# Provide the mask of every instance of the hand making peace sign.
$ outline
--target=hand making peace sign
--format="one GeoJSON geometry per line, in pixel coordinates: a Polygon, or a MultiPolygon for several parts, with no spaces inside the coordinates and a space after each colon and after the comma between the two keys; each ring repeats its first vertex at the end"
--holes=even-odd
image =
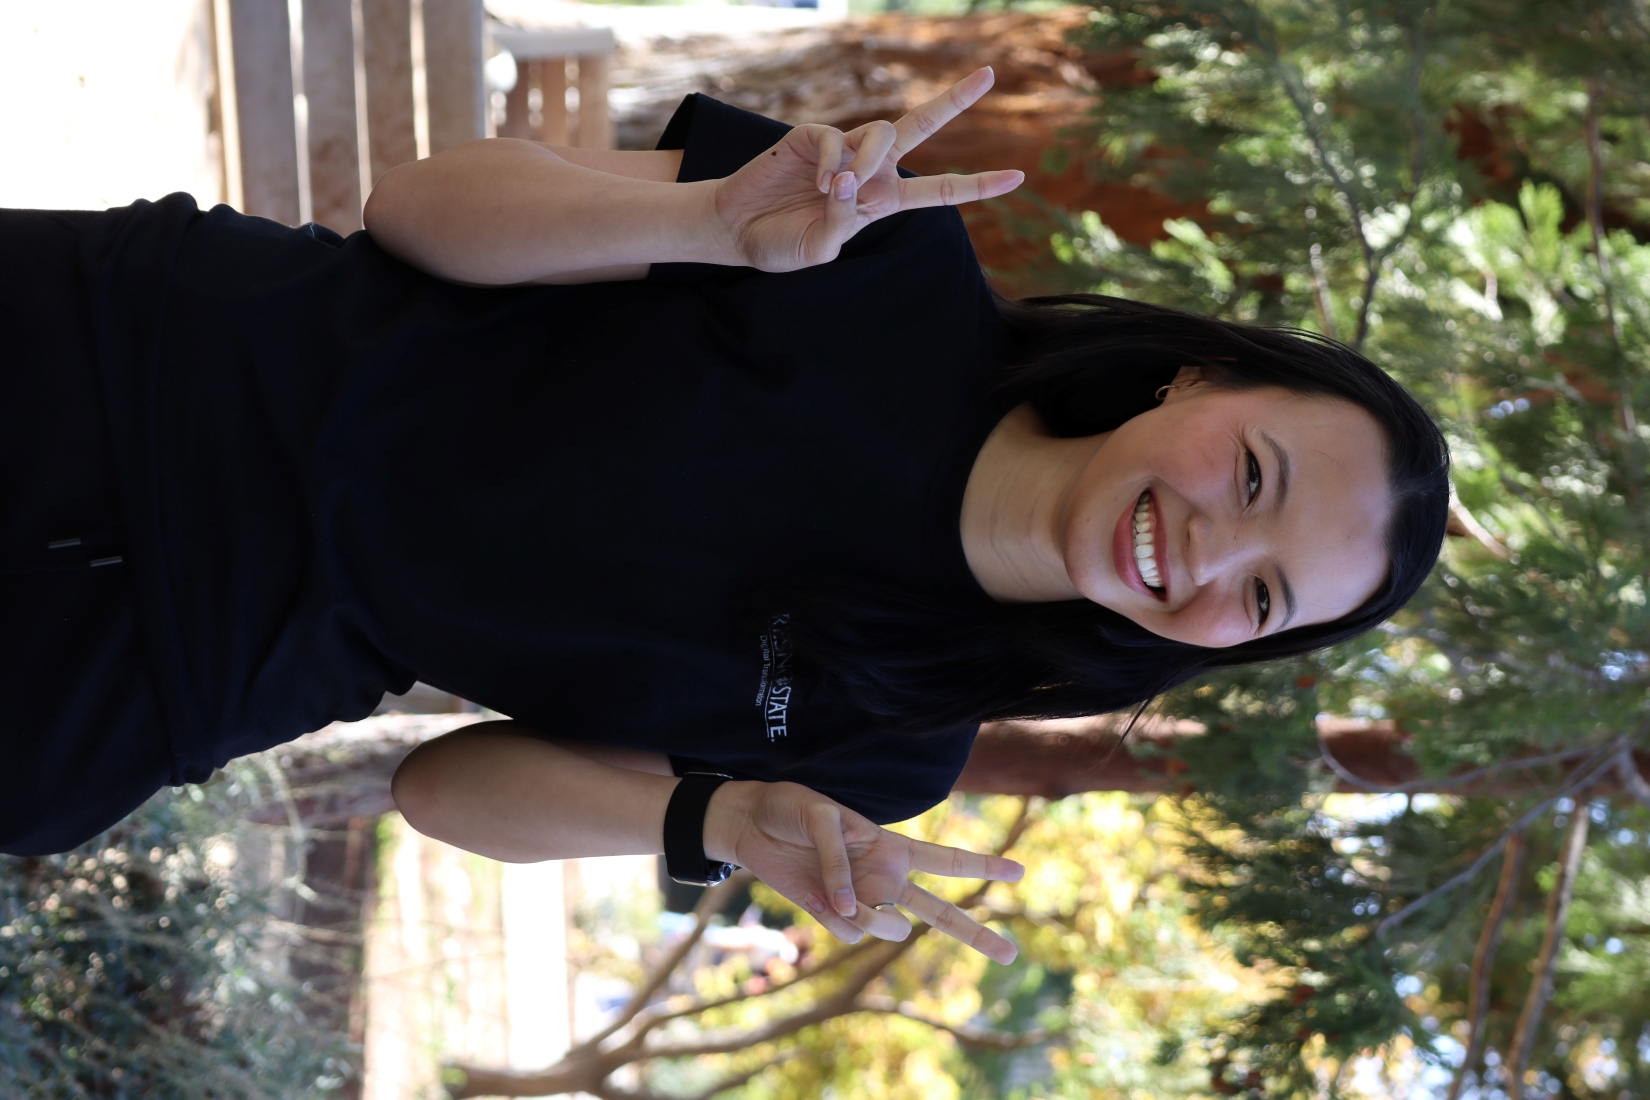
{"type": "Polygon", "coordinates": [[[1011,859],[920,841],[889,831],[826,796],[797,783],[725,783],[706,821],[707,851],[746,868],[779,893],[804,907],[837,938],[852,944],[867,934],[886,940],[902,940],[911,933],[911,922],[894,907],[898,905],[943,933],[1001,963],[1011,963],[1018,953],[1012,944],[958,907],[907,880],[912,871],[957,878],[1011,882],[1020,880],[1025,868],[1011,859]]]}
{"type": "Polygon", "coordinates": [[[769,272],[789,271],[834,260],[842,245],[866,225],[900,211],[996,197],[1017,188],[1025,176],[1017,170],[1001,170],[968,175],[950,174],[904,179],[895,170],[904,155],[976,102],[995,82],[990,67],[980,69],[894,123],[875,121],[846,132],[824,125],[796,126],[777,144],[719,183],[715,208],[738,254],[748,265],[769,272]]]}

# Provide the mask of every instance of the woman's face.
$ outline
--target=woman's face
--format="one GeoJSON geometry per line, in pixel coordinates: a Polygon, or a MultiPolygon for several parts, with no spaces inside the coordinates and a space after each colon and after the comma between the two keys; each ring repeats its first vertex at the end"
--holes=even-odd
{"type": "Polygon", "coordinates": [[[1062,519],[1061,549],[1069,576],[1082,594],[1163,637],[1207,647],[1227,647],[1292,627],[1335,620],[1360,606],[1380,585],[1388,568],[1384,539],[1391,509],[1384,433],[1370,413],[1343,399],[1301,395],[1276,387],[1237,391],[1197,380],[1195,368],[1185,368],[1160,406],[1123,424],[1106,439],[1080,477],[1062,519]]]}

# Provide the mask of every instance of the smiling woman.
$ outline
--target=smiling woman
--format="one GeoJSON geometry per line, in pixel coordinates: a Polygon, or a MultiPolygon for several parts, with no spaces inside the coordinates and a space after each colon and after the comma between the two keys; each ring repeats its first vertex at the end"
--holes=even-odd
{"type": "Polygon", "coordinates": [[[1009,332],[998,382],[1006,414],[987,438],[973,466],[960,513],[968,566],[994,604],[970,610],[935,608],[862,586],[847,586],[816,602],[796,593],[789,602],[809,606],[797,630],[802,646],[893,724],[932,719],[1073,717],[1132,708],[1206,670],[1299,655],[1356,636],[1390,617],[1415,593],[1435,562],[1448,518],[1448,450],[1441,433],[1415,399],[1364,356],[1314,333],[1254,327],[1094,294],[996,302],[1009,332]],[[877,623],[876,644],[866,644],[863,622],[877,623]]]}
{"type": "Polygon", "coordinates": [[[952,205],[1013,190],[1018,172],[913,178],[897,162],[991,87],[984,69],[894,124],[788,127],[697,95],[686,100],[653,153],[597,153],[502,139],[465,145],[385,174],[354,237],[279,226],[176,196],[98,215],[0,212],[0,241],[34,262],[0,271],[0,307],[12,354],[0,372],[13,429],[0,438],[0,694],[22,701],[0,738],[9,797],[0,800],[0,849],[27,854],[71,847],[115,821],[161,784],[197,781],[226,760],[365,713],[418,678],[511,716],[424,744],[397,771],[393,795],[412,826],[477,853],[513,861],[662,851],[674,877],[708,882],[744,865],[845,939],[905,936],[909,912],[1003,962],[1013,945],[907,878],[911,872],[1013,880],[1013,861],[915,842],[883,828],[945,798],[983,720],[1127,709],[1206,668],[1303,652],[1367,630],[1411,596],[1437,556],[1447,509],[1447,454],[1417,403],[1367,360],[1334,342],[1086,295],[1010,303],[990,291],[952,205]]]}
{"type": "Polygon", "coordinates": [[[1223,648],[1300,625],[1323,623],[1346,616],[1375,593],[1387,571],[1385,533],[1392,519],[1383,430],[1372,414],[1347,401],[1308,397],[1279,387],[1234,391],[1204,368],[1182,367],[1158,408],[1132,418],[1117,429],[1070,441],[1049,437],[1029,405],[1008,416],[986,442],[964,500],[963,527],[971,565],[987,591],[1000,601],[1028,602],[1083,598],[1118,611],[1156,635],[1198,646],[1223,648]],[[984,535],[1018,527],[1024,545],[984,535]],[[1044,560],[1053,566],[1046,578],[1033,578],[1026,568],[1044,560]],[[1048,473],[1066,465],[1077,466],[1068,483],[1048,473]],[[1047,554],[1033,544],[1045,537],[1053,544],[1047,554]],[[1272,592],[1282,597],[1274,615],[1272,592]]]}

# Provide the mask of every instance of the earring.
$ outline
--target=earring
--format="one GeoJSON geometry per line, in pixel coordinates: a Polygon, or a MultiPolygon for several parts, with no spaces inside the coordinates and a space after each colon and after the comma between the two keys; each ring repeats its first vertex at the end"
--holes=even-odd
{"type": "Polygon", "coordinates": [[[1169,391],[1173,388],[1173,384],[1165,384],[1155,391],[1155,399],[1160,402],[1164,401],[1169,391]]]}

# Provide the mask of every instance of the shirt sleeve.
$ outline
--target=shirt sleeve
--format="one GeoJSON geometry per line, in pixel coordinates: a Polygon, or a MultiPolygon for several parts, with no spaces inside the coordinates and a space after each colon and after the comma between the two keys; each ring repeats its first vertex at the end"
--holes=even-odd
{"type": "Polygon", "coordinates": [[[682,150],[684,154],[676,182],[695,182],[726,177],[775,144],[793,128],[789,125],[717,100],[698,92],[684,98],[669,122],[657,145],[658,150],[682,150]]]}

